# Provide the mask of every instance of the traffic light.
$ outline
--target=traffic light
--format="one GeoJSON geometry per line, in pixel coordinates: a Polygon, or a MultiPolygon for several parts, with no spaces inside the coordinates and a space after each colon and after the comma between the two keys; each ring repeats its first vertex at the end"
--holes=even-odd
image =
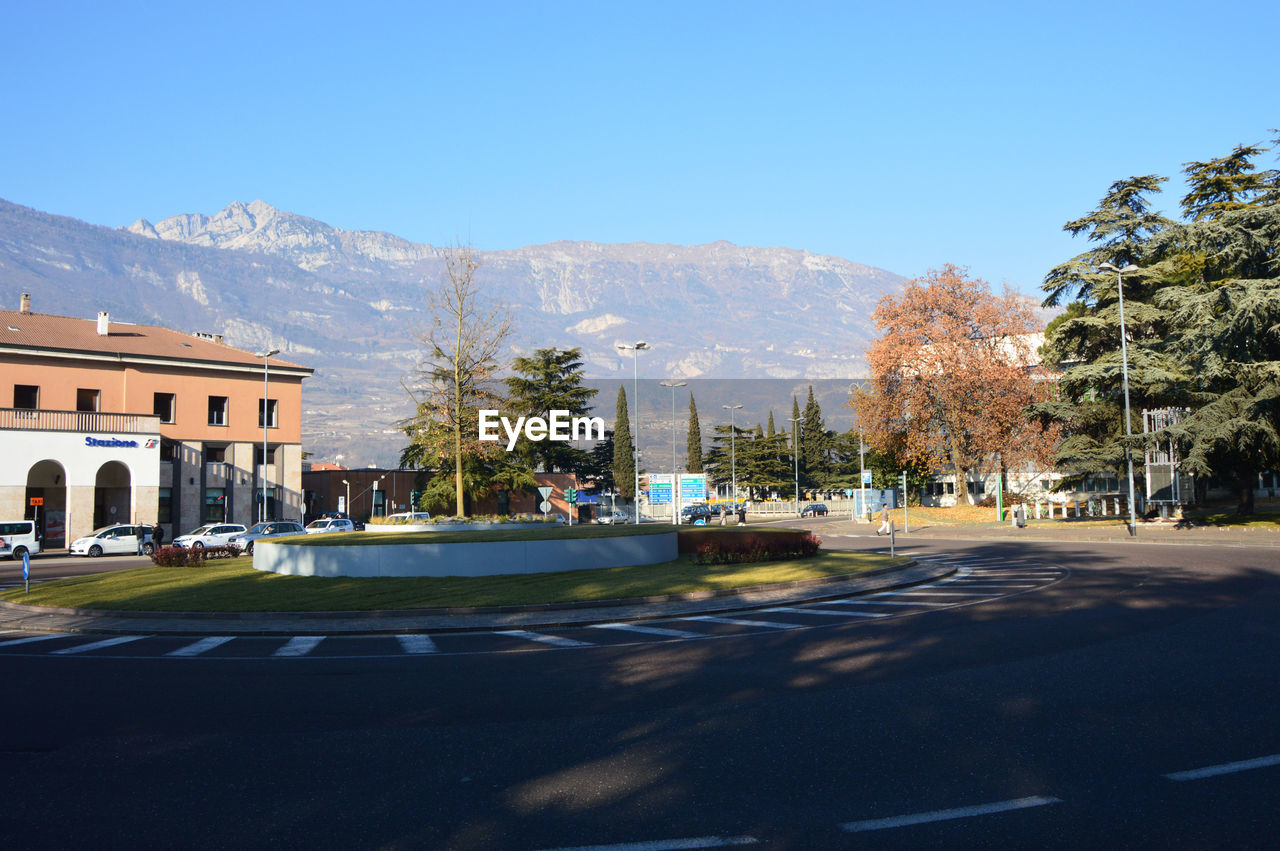
{"type": "Polygon", "coordinates": [[[567,503],[571,505],[576,504],[578,500],[578,491],[574,488],[566,488],[564,491],[564,496],[567,503]]]}
{"type": "Polygon", "coordinates": [[[413,490],[415,491],[411,491],[410,498],[409,507],[411,511],[417,510],[417,504],[419,495],[419,491],[413,490]]]}

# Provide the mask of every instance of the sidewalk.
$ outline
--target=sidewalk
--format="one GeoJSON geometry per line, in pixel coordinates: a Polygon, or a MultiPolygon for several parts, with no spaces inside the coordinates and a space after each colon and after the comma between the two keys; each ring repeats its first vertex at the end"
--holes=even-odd
{"type": "Polygon", "coordinates": [[[0,601],[0,630],[84,633],[119,635],[261,636],[387,634],[568,627],[602,623],[649,620],[738,611],[816,601],[911,586],[934,581],[955,572],[954,566],[922,565],[912,562],[902,566],[873,571],[853,577],[742,589],[727,593],[707,593],[612,601],[603,603],[474,609],[293,613],[129,613],[34,607],[0,601]]]}

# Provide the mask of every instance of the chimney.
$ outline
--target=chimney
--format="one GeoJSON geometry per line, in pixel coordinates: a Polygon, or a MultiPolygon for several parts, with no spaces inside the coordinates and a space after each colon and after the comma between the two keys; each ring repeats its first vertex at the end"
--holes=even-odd
{"type": "Polygon", "coordinates": [[[25,314],[30,314],[30,293],[22,293],[20,299],[20,313],[25,314]]]}
{"type": "Polygon", "coordinates": [[[97,325],[97,334],[100,336],[109,336],[109,314],[105,311],[100,311],[98,314],[97,325]]]}

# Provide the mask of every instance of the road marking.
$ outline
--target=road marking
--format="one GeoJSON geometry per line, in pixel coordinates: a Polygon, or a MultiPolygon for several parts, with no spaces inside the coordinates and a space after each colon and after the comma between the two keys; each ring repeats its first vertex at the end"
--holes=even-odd
{"type": "Polygon", "coordinates": [[[550,851],[683,851],[683,849],[700,849],[744,846],[757,844],[760,840],[750,836],[721,837],[716,836],[647,841],[606,845],[579,846],[568,848],[550,849],[550,851]]]}
{"type": "Polygon", "coordinates": [[[506,630],[495,632],[497,634],[510,636],[561,647],[584,647],[595,646],[590,643],[558,636],[547,635],[521,630],[506,630]]]}
{"type": "Polygon", "coordinates": [[[759,611],[770,613],[792,613],[849,617],[860,617],[875,618],[886,617],[888,613],[869,613],[853,611],[839,611],[823,609],[795,607],[776,607],[759,611]]]}
{"type": "Polygon", "coordinates": [[[297,657],[307,655],[324,640],[326,636],[295,636],[273,653],[273,657],[297,657]]]}
{"type": "Polygon", "coordinates": [[[428,654],[437,652],[438,648],[430,637],[424,634],[406,634],[395,636],[405,654],[417,655],[428,654]]]}
{"type": "Polygon", "coordinates": [[[1202,779],[1215,776],[1249,770],[1280,765],[1280,754],[1206,767],[1198,769],[1171,773],[1163,775],[1167,779],[1179,782],[1202,779]]]}
{"type": "Polygon", "coordinates": [[[911,592],[905,592],[899,595],[905,597],[921,596],[934,597],[938,596],[949,597],[991,597],[992,593],[984,591],[971,592],[955,591],[929,591],[919,592],[913,591],[911,592]]]}
{"type": "Polygon", "coordinates": [[[941,821],[1001,813],[1015,810],[1041,806],[1061,802],[1061,799],[1055,797],[1033,796],[1008,801],[886,818],[852,822],[839,825],[844,832],[858,832],[897,828],[941,821]]]}
{"type": "Polygon", "coordinates": [[[705,638],[704,634],[666,628],[623,623],[590,624],[590,628],[619,630],[670,637],[689,638],[705,638]]]}
{"type": "Polygon", "coordinates": [[[204,653],[233,640],[235,636],[213,636],[202,638],[186,646],[171,651],[164,655],[172,657],[193,657],[204,653]]]}
{"type": "Polygon", "coordinates": [[[0,647],[4,647],[13,646],[45,641],[58,638],[65,638],[69,636],[61,634],[47,634],[42,635],[0,642],[0,647]]]}
{"type": "Polygon", "coordinates": [[[912,606],[927,606],[942,607],[955,605],[954,603],[938,601],[900,601],[878,600],[865,600],[861,601],[837,602],[829,603],[831,604],[855,606],[860,605],[912,606]]]}
{"type": "Polygon", "coordinates": [[[146,636],[122,636],[111,638],[72,647],[64,648],[52,651],[52,655],[71,655],[119,645],[139,640],[146,636]]]}
{"type": "Polygon", "coordinates": [[[959,587],[968,588],[1007,589],[1026,589],[1040,587],[1036,584],[1012,584],[1001,582],[1000,583],[994,582],[966,581],[959,587]]]}
{"type": "Polygon", "coordinates": [[[713,616],[692,616],[682,620],[698,621],[731,625],[780,629],[790,629],[799,628],[800,624],[787,624],[774,622],[728,618],[713,616]]]}

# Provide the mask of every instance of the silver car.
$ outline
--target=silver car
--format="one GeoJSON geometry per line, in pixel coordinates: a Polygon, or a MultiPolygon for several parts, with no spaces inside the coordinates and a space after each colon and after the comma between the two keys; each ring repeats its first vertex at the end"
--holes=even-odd
{"type": "Polygon", "coordinates": [[[257,524],[244,533],[233,536],[228,540],[228,545],[238,553],[252,555],[254,548],[254,542],[258,540],[304,534],[306,530],[300,523],[292,521],[272,521],[257,524]]]}
{"type": "Polygon", "coordinates": [[[177,537],[172,541],[172,545],[185,549],[203,549],[207,547],[227,546],[229,539],[233,536],[242,534],[248,530],[241,524],[213,523],[204,525],[193,531],[177,537]]]}

